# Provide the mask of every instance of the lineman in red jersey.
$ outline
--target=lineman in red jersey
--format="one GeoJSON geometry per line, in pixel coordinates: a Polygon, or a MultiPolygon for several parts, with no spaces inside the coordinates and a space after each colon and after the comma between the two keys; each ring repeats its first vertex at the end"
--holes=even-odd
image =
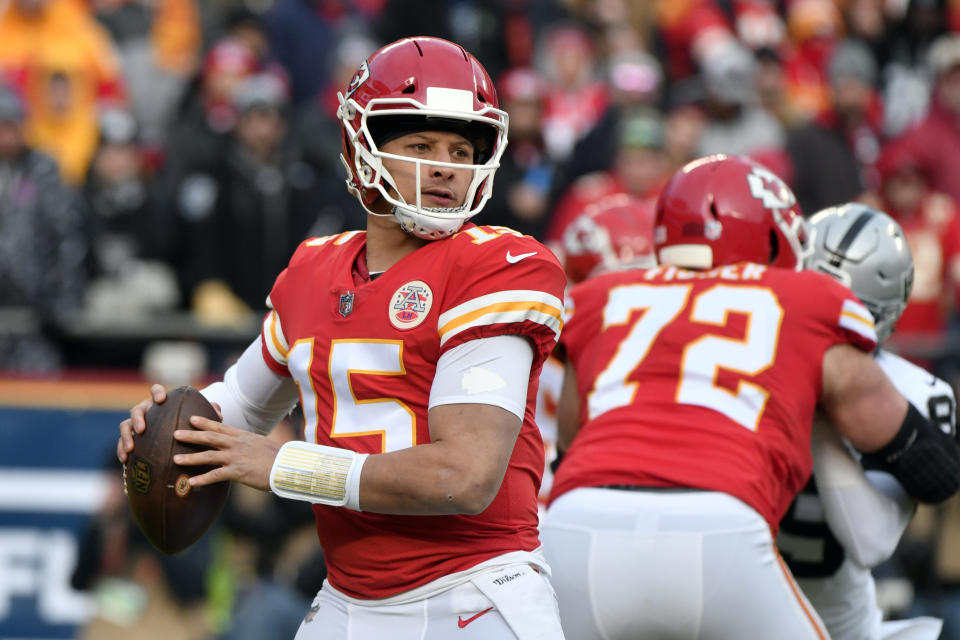
{"type": "Polygon", "coordinates": [[[592,275],[603,271],[653,267],[656,263],[653,247],[654,209],[645,201],[623,193],[603,197],[592,203],[565,228],[560,254],[570,287],[592,275]]]}
{"type": "MultiPolygon", "coordinates": [[[[601,198],[589,205],[566,228],[559,253],[570,287],[587,277],[604,271],[653,267],[656,263],[653,251],[653,209],[643,201],[626,194],[617,194],[601,198]]],[[[564,366],[558,358],[553,355],[544,363],[540,377],[536,418],[544,442],[546,463],[540,493],[541,510],[545,509],[552,485],[553,476],[552,467],[556,458],[558,400],[562,391],[564,366]]]]}
{"type": "Polygon", "coordinates": [[[870,356],[876,340],[872,317],[848,289],[823,274],[799,271],[804,226],[792,194],[781,180],[760,165],[743,158],[714,156],[687,164],[668,184],[658,202],[655,239],[659,268],[601,274],[571,289],[563,338],[567,364],[560,414],[560,447],[568,449],[557,472],[541,535],[555,578],[565,632],[573,638],[794,639],[827,638],[823,625],[801,594],[775,551],[773,537],[782,514],[811,473],[810,424],[819,405],[851,443],[889,467],[923,500],[943,500],[960,485],[960,456],[955,445],[906,403],[870,356]]]}
{"type": "MultiPolygon", "coordinates": [[[[182,456],[181,464],[214,464],[217,469],[190,479],[193,486],[229,480],[314,503],[319,537],[325,552],[329,576],[298,631],[297,639],[461,638],[562,638],[557,607],[538,539],[537,497],[543,466],[542,442],[533,419],[539,370],[561,331],[564,278],[560,264],[542,244],[508,229],[464,224],[485,204],[506,139],[507,115],[498,108],[492,83],[479,62],[459,46],[436,38],[409,38],[384,47],[362,64],[340,102],[348,185],[369,214],[367,230],[305,240],[273,286],[261,335],[219,381],[202,391],[222,408],[223,423],[193,417],[198,432],[177,432],[177,439],[212,446],[212,451],[182,456]],[[304,410],[306,441],[276,445],[264,435],[299,400],[304,410]]],[[[132,432],[142,432],[146,400],[122,423],[118,454],[122,462],[133,448],[132,432]]],[[[154,386],[152,402],[164,401],[163,388],[154,386]]]]}

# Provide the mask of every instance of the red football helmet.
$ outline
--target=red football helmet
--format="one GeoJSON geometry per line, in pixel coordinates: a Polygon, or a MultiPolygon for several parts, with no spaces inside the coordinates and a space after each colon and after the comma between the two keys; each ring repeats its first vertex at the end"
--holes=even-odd
{"type": "Polygon", "coordinates": [[[801,270],[806,240],[805,224],[793,193],[781,179],[759,163],[742,156],[715,155],[692,161],[677,172],[662,191],[657,203],[655,238],[656,255],[659,262],[689,268],[702,269],[744,261],[801,270]]]}
{"type": "Polygon", "coordinates": [[[590,205],[565,229],[563,237],[563,251],[565,271],[572,285],[602,271],[620,269],[653,267],[656,263],[653,242],[654,214],[653,207],[627,194],[617,194],[602,198],[590,205]]]}
{"type": "Polygon", "coordinates": [[[459,45],[434,37],[416,37],[399,40],[380,49],[361,65],[344,94],[339,94],[338,115],[344,130],[342,159],[347,171],[347,186],[369,213],[373,202],[382,197],[393,206],[393,214],[405,230],[422,238],[433,239],[445,237],[457,231],[467,219],[479,212],[490,197],[494,175],[507,142],[508,115],[499,108],[494,86],[486,71],[476,59],[459,45]],[[385,154],[378,148],[378,142],[410,132],[435,129],[458,132],[472,141],[476,151],[473,165],[436,162],[429,164],[473,170],[473,177],[463,204],[455,208],[428,208],[421,205],[419,183],[416,202],[405,202],[396,189],[393,179],[383,165],[383,157],[416,163],[418,180],[422,161],[404,156],[385,154]]]}

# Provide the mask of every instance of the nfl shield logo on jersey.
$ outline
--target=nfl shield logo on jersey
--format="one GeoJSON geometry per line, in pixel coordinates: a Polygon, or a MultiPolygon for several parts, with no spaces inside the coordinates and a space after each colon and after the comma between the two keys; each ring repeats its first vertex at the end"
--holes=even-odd
{"type": "Polygon", "coordinates": [[[339,300],[339,313],[342,317],[346,318],[352,313],[354,305],[354,294],[351,290],[347,292],[342,293],[339,300]]]}
{"type": "Polygon", "coordinates": [[[388,311],[391,324],[398,329],[408,329],[413,328],[421,324],[428,314],[432,305],[433,294],[429,286],[424,281],[411,281],[401,286],[394,294],[388,311]]]}

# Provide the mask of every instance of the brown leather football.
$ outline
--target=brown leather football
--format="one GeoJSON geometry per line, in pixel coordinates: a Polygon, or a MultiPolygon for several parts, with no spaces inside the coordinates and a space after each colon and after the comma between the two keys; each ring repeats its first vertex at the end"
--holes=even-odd
{"type": "Polygon", "coordinates": [[[167,399],[162,403],[153,405],[145,414],[146,429],[143,434],[134,434],[134,448],[124,466],[124,483],[132,513],[144,534],[157,549],[168,554],[178,553],[195,543],[217,518],[228,496],[230,482],[221,482],[201,487],[190,487],[188,480],[190,476],[202,474],[214,468],[207,466],[180,467],[173,462],[173,455],[201,451],[207,448],[176,441],[173,437],[175,429],[195,429],[188,421],[193,414],[219,421],[215,408],[193,387],[180,387],[167,392],[167,399]]]}

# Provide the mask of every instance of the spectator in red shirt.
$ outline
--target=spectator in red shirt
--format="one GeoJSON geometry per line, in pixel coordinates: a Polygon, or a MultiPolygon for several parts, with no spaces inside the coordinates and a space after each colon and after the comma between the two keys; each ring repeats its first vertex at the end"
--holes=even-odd
{"type": "Polygon", "coordinates": [[[960,182],[956,179],[960,168],[960,33],[940,37],[931,47],[927,61],[935,77],[934,93],[928,115],[915,127],[903,135],[902,142],[914,156],[919,167],[929,179],[931,188],[948,194],[956,201],[960,201],[960,182]]]}
{"type": "Polygon", "coordinates": [[[832,0],[796,0],[787,5],[787,25],[790,43],[783,50],[783,63],[787,94],[793,107],[801,117],[813,118],[830,104],[828,68],[834,49],[843,32],[842,16],[832,0]]]}
{"type": "Polygon", "coordinates": [[[913,256],[915,265],[914,282],[908,305],[897,326],[897,333],[893,338],[899,340],[909,356],[910,348],[920,346],[939,339],[960,299],[960,218],[956,203],[949,195],[931,189],[916,157],[907,147],[894,144],[886,147],[878,165],[882,179],[882,206],[902,226],[913,256]]]}

